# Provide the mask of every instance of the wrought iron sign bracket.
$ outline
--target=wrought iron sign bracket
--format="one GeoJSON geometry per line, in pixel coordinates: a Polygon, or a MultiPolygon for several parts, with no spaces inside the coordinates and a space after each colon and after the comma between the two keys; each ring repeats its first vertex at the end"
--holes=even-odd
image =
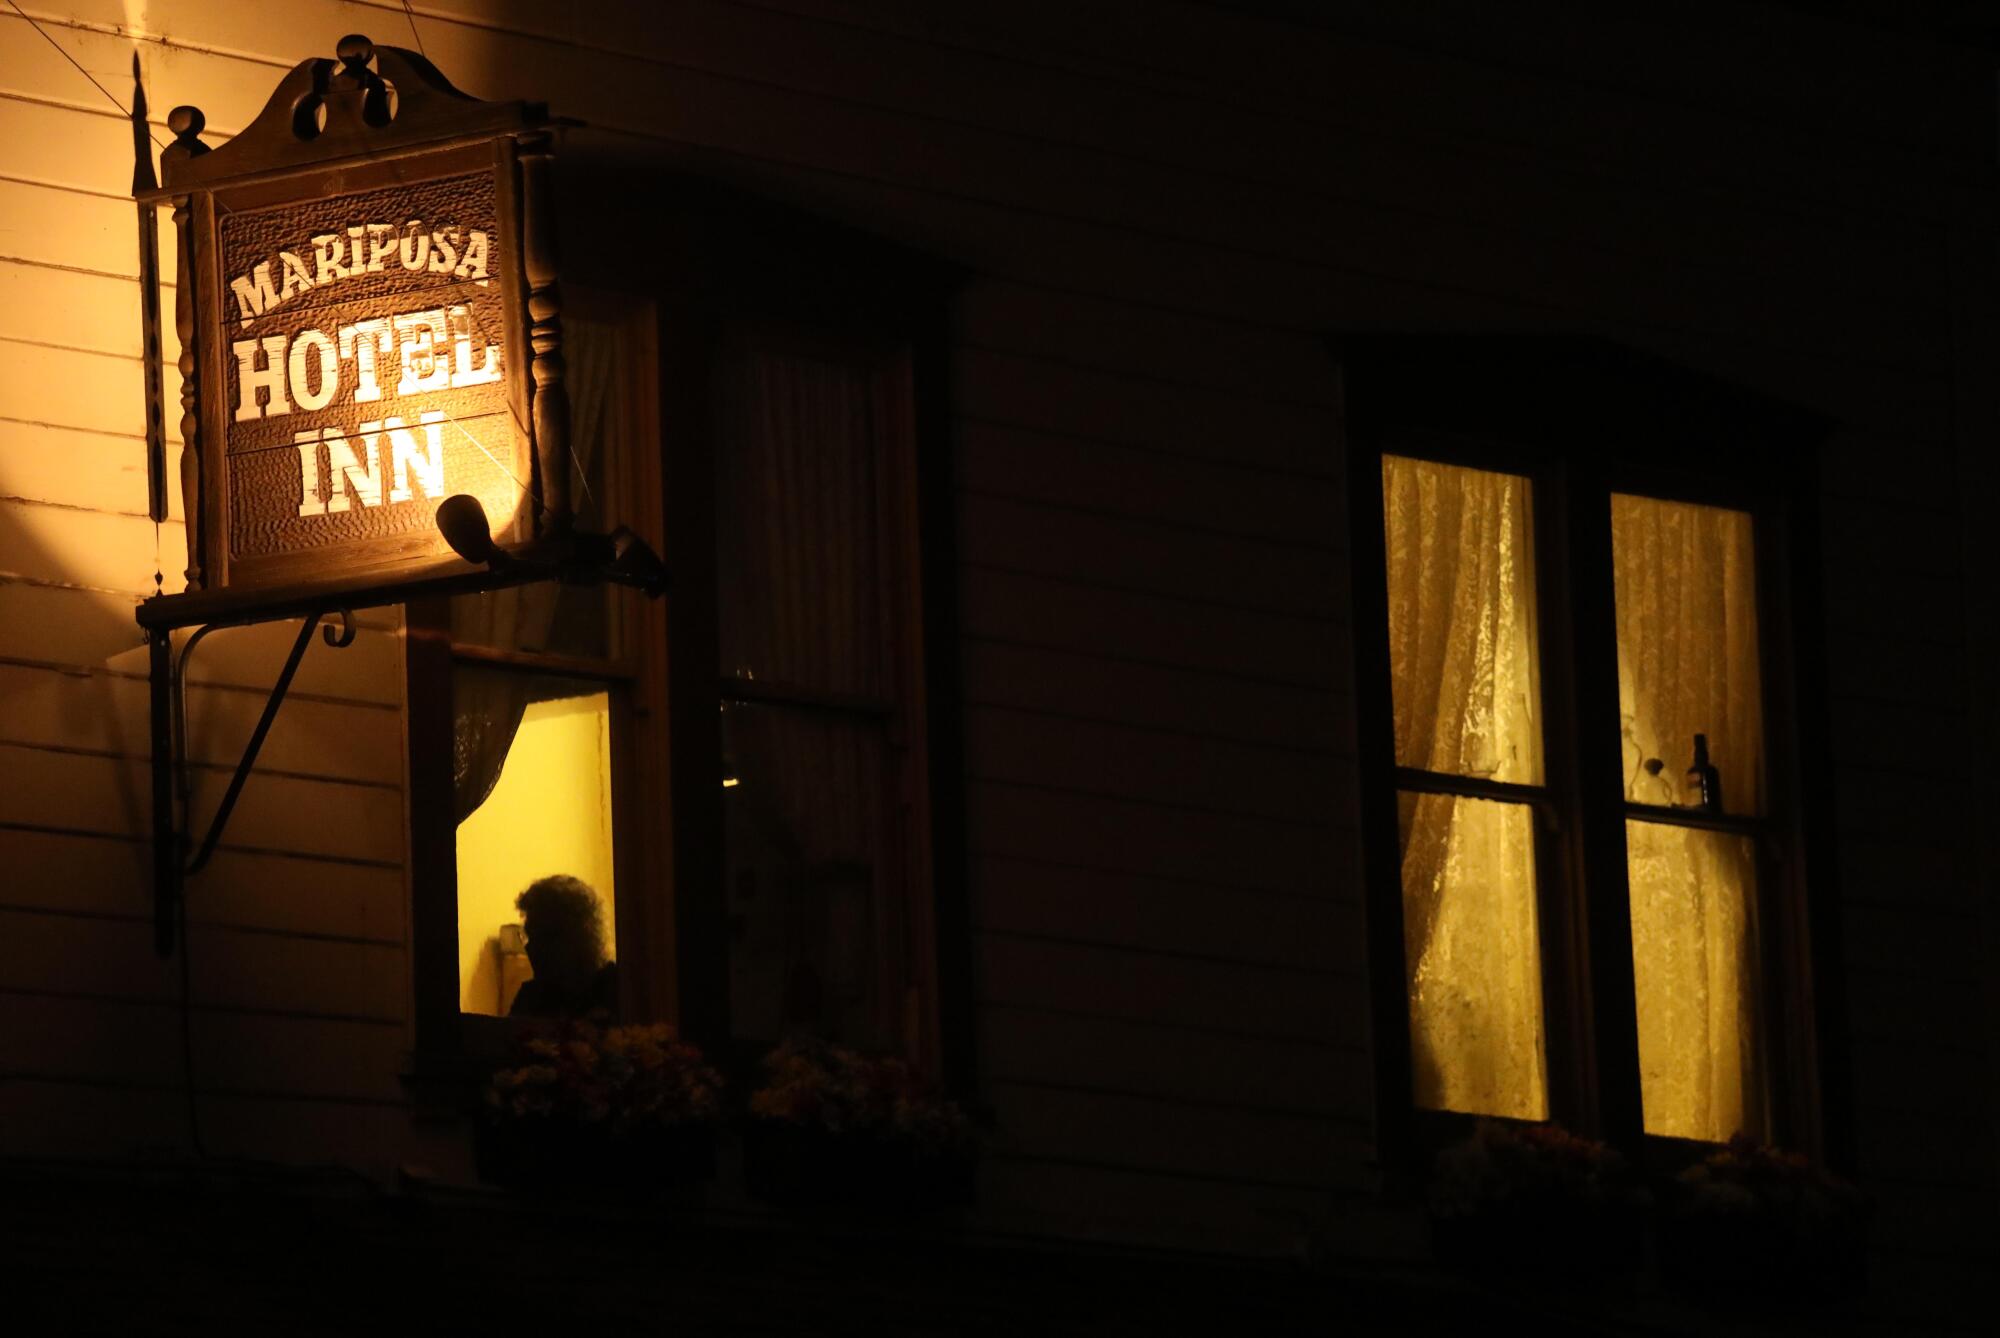
{"type": "Polygon", "coordinates": [[[169,627],[148,628],[152,697],[152,773],[154,809],[156,950],[164,957],[173,951],[181,929],[185,878],[198,874],[211,860],[317,628],[331,649],[351,646],[357,633],[351,610],[343,606],[311,611],[305,619],[199,847],[189,857],[193,800],[186,699],[189,660],[208,633],[242,622],[212,622],[199,625],[174,655],[169,627]],[[327,612],[337,616],[341,627],[321,626],[327,612]]]}
{"type": "MultiPolygon", "coordinates": [[[[298,636],[271,693],[201,846],[185,866],[186,875],[199,873],[211,857],[272,724],[289,689],[315,629],[321,630],[326,645],[337,650],[351,645],[356,637],[351,611],[343,608],[335,611],[341,623],[340,631],[322,624],[317,612],[303,621],[298,636]]],[[[217,625],[211,624],[199,628],[182,647],[176,668],[174,700],[176,760],[183,818],[192,813],[187,754],[186,699],[187,663],[200,640],[217,625]]]]}

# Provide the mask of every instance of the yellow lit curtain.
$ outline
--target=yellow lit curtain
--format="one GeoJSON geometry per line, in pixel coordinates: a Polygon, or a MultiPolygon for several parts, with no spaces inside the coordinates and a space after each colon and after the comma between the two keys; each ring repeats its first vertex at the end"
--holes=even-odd
{"type": "MultiPolygon", "coordinates": [[[[1645,803],[1693,802],[1684,782],[1696,732],[1705,734],[1728,812],[1757,813],[1763,802],[1762,718],[1751,517],[1742,511],[1617,495],[1612,502],[1620,704],[1625,739],[1628,799],[1645,803]],[[1657,779],[1644,769],[1649,757],[1663,762],[1657,779]]],[[[1758,946],[1754,842],[1749,837],[1632,819],[1627,824],[1628,866],[1644,1119],[1649,1133],[1715,1141],[1765,1129],[1756,1009],[1758,946]]]]}
{"type": "Polygon", "coordinates": [[[1621,722],[1624,732],[1627,799],[1644,803],[1692,802],[1684,785],[1696,733],[1706,734],[1711,764],[1719,770],[1726,809],[1750,815],[1761,811],[1764,779],[1754,554],[1750,515],[1735,510],[1614,494],[1612,512],[1621,722]],[[1643,769],[1646,759],[1658,758],[1663,765],[1657,781],[1643,769]]]}
{"type": "Polygon", "coordinates": [[[1751,837],[1640,821],[1626,822],[1644,1124],[1649,1133],[1721,1142],[1739,1131],[1760,1135],[1765,1131],[1755,1012],[1756,951],[1754,844],[1751,837]]]}
{"type": "MultiPolygon", "coordinates": [[[[1531,785],[1542,783],[1529,482],[1514,476],[1386,455],[1383,482],[1396,759],[1399,766],[1531,785]]],[[[1416,1102],[1427,1107],[1533,1119],[1546,1118],[1546,1093],[1531,809],[1519,804],[1405,792],[1400,799],[1406,962],[1416,1102]]]]}

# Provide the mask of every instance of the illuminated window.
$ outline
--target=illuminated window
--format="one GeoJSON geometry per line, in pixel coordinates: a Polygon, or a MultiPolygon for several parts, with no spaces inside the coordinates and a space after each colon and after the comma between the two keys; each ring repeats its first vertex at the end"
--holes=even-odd
{"type": "Polygon", "coordinates": [[[1648,1132],[1713,1141],[1766,1132],[1759,1014],[1758,837],[1764,834],[1764,721],[1752,519],[1744,511],[1613,494],[1611,509],[1621,727],[1626,753],[1626,836],[1638,1036],[1645,1127],[1648,1132]]]}
{"type": "Polygon", "coordinates": [[[1544,801],[1531,488],[1526,478],[1391,456],[1382,461],[1405,944],[1415,1099],[1425,1107],[1536,1120],[1547,1114],[1533,805],[1544,801]]]}
{"type": "Polygon", "coordinates": [[[532,953],[516,898],[531,882],[554,875],[576,878],[595,894],[605,960],[616,962],[616,881],[612,783],[611,695],[600,684],[469,666],[454,676],[454,688],[462,718],[477,711],[483,724],[497,732],[501,713],[516,720],[510,736],[483,741],[500,762],[497,770],[482,768],[469,782],[487,793],[456,828],[460,1007],[464,1013],[507,1015],[522,984],[533,977],[532,953]]]}
{"type": "MultiPolygon", "coordinates": [[[[438,1017],[457,1014],[461,1040],[480,1047],[477,1017],[568,1015],[600,1008],[658,1017],[674,982],[645,948],[646,857],[655,825],[643,820],[654,794],[639,759],[655,740],[662,644],[656,608],[627,588],[541,582],[409,607],[413,854],[418,887],[420,1032],[449,1036],[438,1017]],[[548,878],[588,893],[588,903],[566,893],[544,901],[542,915],[523,915],[516,902],[529,887],[548,878]]],[[[644,305],[577,288],[565,293],[564,334],[572,420],[572,488],[578,528],[601,532],[620,522],[648,532],[647,473],[653,411],[652,315],[644,305]]]]}
{"type": "Polygon", "coordinates": [[[1387,682],[1391,705],[1411,1101],[1422,1110],[1586,1123],[1617,1074],[1636,1074],[1638,1123],[1646,1134],[1715,1143],[1741,1132],[1774,1136],[1774,998],[1786,987],[1770,966],[1775,864],[1794,830],[1779,819],[1767,746],[1766,655],[1760,606],[1760,527],[1752,509],[1615,489],[1551,467],[1504,471],[1386,453],[1381,458],[1387,682]],[[1630,976],[1590,952],[1605,925],[1629,927],[1630,976]],[[1615,778],[1608,763],[1614,733],[1623,751],[1615,778]]]}

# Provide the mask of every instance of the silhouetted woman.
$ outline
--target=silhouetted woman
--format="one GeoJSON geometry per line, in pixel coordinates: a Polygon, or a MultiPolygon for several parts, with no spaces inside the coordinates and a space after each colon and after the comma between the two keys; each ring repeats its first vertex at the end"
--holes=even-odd
{"type": "Polygon", "coordinates": [[[526,936],[525,950],[534,975],[518,989],[509,1016],[550,1018],[579,1017],[599,1012],[615,1019],[618,1013],[617,965],[607,958],[601,905],[594,891],[579,878],[557,874],[533,882],[516,900],[526,936]]]}

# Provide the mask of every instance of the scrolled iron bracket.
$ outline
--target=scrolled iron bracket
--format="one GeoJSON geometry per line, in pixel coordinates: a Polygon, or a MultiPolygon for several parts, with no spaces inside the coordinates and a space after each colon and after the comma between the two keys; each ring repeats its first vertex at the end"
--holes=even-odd
{"type": "Polygon", "coordinates": [[[304,621],[202,841],[190,859],[187,821],[192,815],[192,785],[189,761],[186,696],[189,660],[208,633],[236,623],[209,623],[194,630],[175,657],[167,630],[149,631],[154,691],[153,762],[155,814],[156,948],[163,957],[174,950],[184,879],[200,872],[212,857],[317,627],[326,646],[339,650],[354,643],[358,629],[349,607],[310,611],[304,621]],[[329,612],[340,621],[338,629],[321,621],[329,612]]]}
{"type": "Polygon", "coordinates": [[[341,608],[333,611],[341,622],[341,630],[337,633],[332,626],[322,626],[320,630],[326,646],[337,649],[344,648],[352,644],[357,634],[357,628],[350,609],[341,608]]]}

